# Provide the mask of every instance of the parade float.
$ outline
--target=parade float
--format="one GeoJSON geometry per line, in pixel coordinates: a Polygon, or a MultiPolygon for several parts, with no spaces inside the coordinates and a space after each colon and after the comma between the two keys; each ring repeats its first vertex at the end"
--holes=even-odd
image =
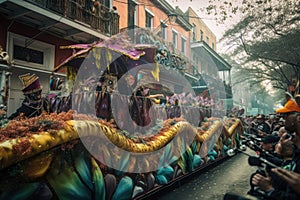
{"type": "MultiPolygon", "coordinates": [[[[198,104],[189,104],[190,96],[195,96],[188,83],[176,70],[172,70],[174,66],[171,61],[168,69],[163,69],[159,64],[157,45],[141,44],[135,44],[122,34],[108,40],[97,43],[72,45],[62,48],[73,49],[73,54],[54,70],[66,70],[67,76],[67,88],[71,91],[69,96],[54,95],[50,97],[53,113],[31,118],[20,116],[0,129],[0,170],[1,176],[0,199],[26,199],[35,196],[42,186],[47,186],[51,192],[52,198],[65,199],[133,199],[144,198],[193,173],[227,157],[226,150],[239,147],[239,136],[244,132],[240,119],[223,116],[215,116],[211,113],[203,116],[202,107],[198,104]],[[128,89],[125,78],[129,75],[135,77],[137,81],[135,86],[128,89]],[[173,98],[180,99],[182,104],[167,105],[173,98]],[[140,95],[144,91],[148,92],[146,96],[140,95]],[[150,99],[151,94],[157,98],[150,99]]],[[[172,56],[178,65],[178,57],[172,56]]]]}

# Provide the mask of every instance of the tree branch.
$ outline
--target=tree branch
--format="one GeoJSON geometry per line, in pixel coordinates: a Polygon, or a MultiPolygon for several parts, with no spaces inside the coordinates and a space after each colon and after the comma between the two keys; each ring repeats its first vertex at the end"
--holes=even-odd
{"type": "Polygon", "coordinates": [[[270,28],[273,32],[274,33],[277,35],[282,36],[284,36],[284,34],[278,32],[278,30],[276,30],[275,26],[269,23],[262,23],[265,25],[270,28]]]}

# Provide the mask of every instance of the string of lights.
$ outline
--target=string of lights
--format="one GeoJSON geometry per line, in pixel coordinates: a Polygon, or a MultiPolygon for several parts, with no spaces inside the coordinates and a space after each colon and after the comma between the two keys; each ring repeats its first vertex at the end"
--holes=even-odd
{"type": "MultiPolygon", "coordinates": [[[[174,13],[178,16],[183,17],[193,18],[200,19],[211,20],[216,21],[218,20],[214,18],[210,18],[195,16],[183,15],[176,13],[174,13]]],[[[152,7],[157,8],[157,6],[152,4],[140,3],[140,1],[137,5],[137,6],[141,6],[152,7]]],[[[113,0],[116,2],[129,5],[130,3],[118,0],[113,0]]]]}

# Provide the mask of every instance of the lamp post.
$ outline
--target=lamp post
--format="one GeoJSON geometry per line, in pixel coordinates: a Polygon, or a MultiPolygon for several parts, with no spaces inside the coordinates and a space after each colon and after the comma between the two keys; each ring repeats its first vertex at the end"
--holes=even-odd
{"type": "Polygon", "coordinates": [[[154,33],[157,33],[164,23],[165,24],[169,22],[172,26],[176,21],[178,16],[176,13],[171,13],[169,14],[168,14],[167,18],[162,21],[159,26],[154,29],[154,33]]]}
{"type": "Polygon", "coordinates": [[[170,24],[174,24],[176,22],[178,15],[176,13],[172,13],[168,15],[168,17],[170,24]]]}

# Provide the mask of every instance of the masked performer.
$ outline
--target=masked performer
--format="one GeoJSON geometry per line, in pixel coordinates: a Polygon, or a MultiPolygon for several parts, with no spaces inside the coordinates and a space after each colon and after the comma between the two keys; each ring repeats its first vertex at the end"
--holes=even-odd
{"type": "Polygon", "coordinates": [[[50,111],[50,106],[49,102],[46,98],[42,97],[42,86],[41,86],[39,81],[39,77],[34,74],[30,75],[28,72],[27,74],[21,75],[19,77],[23,85],[23,87],[22,91],[25,97],[24,101],[23,101],[21,106],[16,110],[16,112],[9,116],[8,120],[9,119],[11,120],[17,117],[22,113],[28,118],[33,117],[39,116],[42,112],[46,112],[49,113],[50,111]]]}

